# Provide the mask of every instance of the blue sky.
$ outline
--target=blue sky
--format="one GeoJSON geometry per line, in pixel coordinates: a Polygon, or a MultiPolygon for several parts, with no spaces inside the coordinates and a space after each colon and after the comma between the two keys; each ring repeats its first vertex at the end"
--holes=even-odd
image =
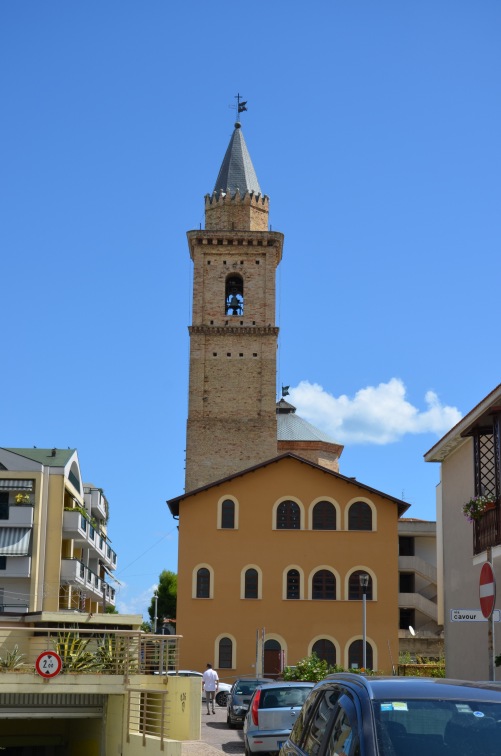
{"type": "Polygon", "coordinates": [[[4,369],[1,381],[1,446],[77,447],[85,480],[104,488],[111,504],[110,534],[119,558],[119,609],[145,612],[161,569],[177,570],[176,528],[164,501],[183,492],[191,284],[191,267],[185,233],[203,222],[203,196],[212,189],[233,128],[235,95],[239,92],[249,104],[242,128],[262,190],[270,196],[271,227],[285,234],[284,256],[278,272],[279,385],[288,385],[299,412],[345,444],[340,472],[413,504],[408,515],[433,520],[438,467],[423,463],[423,455],[446,430],[500,382],[497,338],[501,177],[501,6],[497,0],[478,3],[455,0],[354,0],[301,3],[291,0],[257,4],[112,0],[5,0],[0,5],[0,215],[4,369]]]}

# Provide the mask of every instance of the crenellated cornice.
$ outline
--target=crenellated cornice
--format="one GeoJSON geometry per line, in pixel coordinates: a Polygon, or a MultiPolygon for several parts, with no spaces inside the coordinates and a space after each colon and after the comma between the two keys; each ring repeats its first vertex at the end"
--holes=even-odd
{"type": "Polygon", "coordinates": [[[274,326],[235,326],[231,325],[225,326],[203,325],[193,325],[188,327],[189,333],[191,334],[218,335],[252,335],[265,336],[267,335],[278,336],[279,328],[274,326]]]}

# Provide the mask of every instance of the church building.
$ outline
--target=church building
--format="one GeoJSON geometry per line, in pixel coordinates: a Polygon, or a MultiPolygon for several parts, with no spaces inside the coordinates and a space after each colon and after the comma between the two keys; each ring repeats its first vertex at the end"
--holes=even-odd
{"type": "Polygon", "coordinates": [[[275,320],[276,269],[282,258],[283,234],[269,230],[269,197],[262,193],[241,129],[237,121],[212,193],[205,196],[205,229],[188,231],[189,252],[194,265],[192,323],[190,327],[190,354],[185,493],[168,501],[171,513],[179,522],[179,548],[177,630],[181,636],[180,667],[202,669],[211,661],[222,679],[253,673],[278,676],[283,669],[314,651],[322,658],[345,667],[367,667],[390,673],[398,660],[398,520],[409,505],[339,472],[340,444],[297,415],[294,405],[276,398],[276,361],[278,330],[275,320]]]}

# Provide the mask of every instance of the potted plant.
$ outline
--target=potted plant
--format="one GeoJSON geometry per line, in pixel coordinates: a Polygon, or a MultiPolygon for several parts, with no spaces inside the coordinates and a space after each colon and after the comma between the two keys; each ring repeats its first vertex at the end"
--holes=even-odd
{"type": "Polygon", "coordinates": [[[469,522],[480,519],[486,511],[495,507],[495,502],[492,497],[484,496],[475,496],[463,505],[463,512],[469,522]]]}
{"type": "Polygon", "coordinates": [[[15,497],[16,504],[20,505],[25,504],[29,504],[30,502],[30,495],[26,493],[18,493],[15,497]]]}

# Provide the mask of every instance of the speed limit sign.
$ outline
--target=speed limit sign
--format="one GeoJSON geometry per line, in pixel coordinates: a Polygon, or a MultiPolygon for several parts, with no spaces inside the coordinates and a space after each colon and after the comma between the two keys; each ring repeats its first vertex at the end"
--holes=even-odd
{"type": "Polygon", "coordinates": [[[58,675],[62,669],[62,661],[60,656],[56,653],[52,651],[44,651],[36,658],[35,667],[38,674],[45,678],[52,678],[58,675]]]}

